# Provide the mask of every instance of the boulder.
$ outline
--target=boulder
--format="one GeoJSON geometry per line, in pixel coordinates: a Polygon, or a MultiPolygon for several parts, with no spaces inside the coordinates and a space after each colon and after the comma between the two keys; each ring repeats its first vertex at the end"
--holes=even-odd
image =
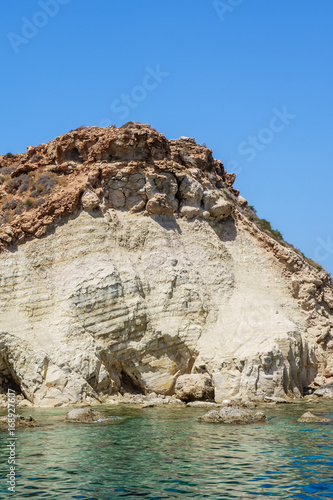
{"type": "Polygon", "coordinates": [[[201,211],[200,208],[192,206],[185,205],[181,208],[180,212],[182,216],[188,219],[199,216],[201,215],[201,211]]]}
{"type": "Polygon", "coordinates": [[[81,200],[83,210],[89,211],[93,210],[98,207],[99,203],[99,199],[96,193],[88,189],[83,193],[81,200]]]}
{"type": "Polygon", "coordinates": [[[70,410],[66,415],[66,420],[70,422],[92,423],[97,422],[104,420],[105,420],[105,416],[101,413],[92,409],[93,408],[77,408],[70,410]]]}
{"type": "Polygon", "coordinates": [[[258,422],[266,422],[267,418],[263,412],[259,412],[253,413],[249,411],[241,409],[237,407],[225,407],[220,410],[211,410],[206,414],[199,418],[205,422],[215,423],[234,424],[250,424],[258,422]]]}
{"type": "Polygon", "coordinates": [[[273,403],[278,404],[286,404],[291,402],[289,401],[285,398],[278,397],[274,396],[265,396],[264,399],[265,402],[273,403]]]}
{"type": "Polygon", "coordinates": [[[232,205],[227,201],[223,199],[219,199],[216,203],[209,208],[209,212],[211,216],[220,218],[221,219],[227,218],[231,213],[232,211],[232,205]]]}
{"type": "Polygon", "coordinates": [[[155,407],[155,403],[151,402],[147,402],[143,404],[142,403],[142,408],[155,407]]]}
{"type": "Polygon", "coordinates": [[[186,200],[187,203],[197,207],[199,207],[203,196],[203,188],[201,184],[196,180],[188,175],[185,175],[180,184],[179,190],[179,194],[182,200],[186,200]]]}
{"type": "MultiPolygon", "coordinates": [[[[35,427],[40,426],[40,424],[34,419],[30,416],[29,417],[25,417],[20,415],[16,415],[15,420],[15,429],[35,427]]],[[[6,428],[8,427],[8,423],[7,416],[2,416],[4,417],[0,417],[0,428],[6,428]]]]}
{"type": "Polygon", "coordinates": [[[200,400],[209,400],[214,398],[214,388],[210,376],[206,374],[189,374],[179,376],[176,382],[175,391],[175,395],[180,399],[187,402],[191,401],[200,400]]]}
{"type": "Polygon", "coordinates": [[[329,383],[321,386],[319,389],[315,390],[313,394],[316,396],[331,399],[333,399],[333,383],[329,383]]]}
{"type": "Polygon", "coordinates": [[[199,408],[203,407],[204,408],[218,408],[219,406],[218,404],[214,402],[204,401],[192,401],[194,402],[189,402],[185,405],[188,407],[192,407],[199,408]]]}
{"type": "Polygon", "coordinates": [[[244,207],[245,206],[248,204],[247,200],[242,196],[238,196],[238,201],[240,205],[244,207]]]}
{"type": "Polygon", "coordinates": [[[312,423],[329,422],[330,420],[328,419],[319,417],[308,411],[309,412],[305,412],[297,421],[297,422],[306,423],[312,423]]]}
{"type": "Polygon", "coordinates": [[[162,214],[167,215],[171,215],[173,212],[173,207],[169,202],[166,194],[164,193],[157,193],[147,202],[146,209],[148,214],[153,215],[160,215],[162,214]]]}

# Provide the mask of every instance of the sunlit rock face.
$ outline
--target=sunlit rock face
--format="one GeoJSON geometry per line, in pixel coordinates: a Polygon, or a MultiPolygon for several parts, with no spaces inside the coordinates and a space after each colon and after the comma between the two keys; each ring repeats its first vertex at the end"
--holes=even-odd
{"type": "Polygon", "coordinates": [[[41,204],[3,224],[0,229],[3,251],[0,257],[0,368],[1,391],[13,386],[34,404],[52,406],[87,401],[103,401],[110,395],[127,392],[174,394],[178,377],[187,374],[205,374],[212,383],[216,402],[227,398],[254,399],[291,396],[299,398],[310,384],[317,387],[332,380],[333,368],[332,311],[332,283],[327,273],[311,266],[291,247],[259,228],[245,200],[231,187],[234,177],[226,173],[221,162],[214,159],[210,150],[189,138],[170,141],[148,126],[130,124],[122,129],[94,127],[71,132],[33,150],[39,161],[31,162],[31,150],[15,159],[15,174],[52,172],[58,182],[41,204]]]}

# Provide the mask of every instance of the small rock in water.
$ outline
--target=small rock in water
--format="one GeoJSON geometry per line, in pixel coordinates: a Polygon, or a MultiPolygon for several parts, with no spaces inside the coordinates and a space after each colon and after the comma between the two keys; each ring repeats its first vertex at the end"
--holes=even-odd
{"type": "Polygon", "coordinates": [[[70,410],[66,415],[66,420],[70,422],[78,422],[91,423],[105,420],[105,416],[101,413],[92,409],[93,408],[77,408],[70,410]]]}
{"type": "MultiPolygon", "coordinates": [[[[15,429],[22,428],[27,428],[40,426],[40,424],[30,416],[28,417],[24,417],[20,415],[16,415],[15,418],[15,429]]],[[[0,426],[1,428],[9,426],[7,416],[3,416],[5,417],[0,417],[0,426]]]]}
{"type": "Polygon", "coordinates": [[[330,420],[325,418],[319,417],[308,411],[309,412],[305,412],[297,421],[297,422],[306,423],[315,423],[326,422],[330,422],[330,420]]]}
{"type": "Polygon", "coordinates": [[[259,412],[253,413],[249,411],[241,409],[237,407],[225,407],[220,410],[212,410],[199,419],[205,422],[232,424],[250,424],[258,422],[266,422],[267,418],[263,412],[259,412]]]}
{"type": "Polygon", "coordinates": [[[253,408],[257,407],[257,403],[256,403],[252,401],[244,401],[242,404],[243,407],[246,408],[253,408]]]}
{"type": "Polygon", "coordinates": [[[218,404],[214,402],[200,401],[193,401],[195,402],[190,402],[185,405],[188,407],[216,407],[220,406],[218,404]]]}
{"type": "Polygon", "coordinates": [[[271,396],[273,397],[265,396],[264,401],[267,402],[272,402],[278,404],[285,404],[290,402],[286,399],[281,397],[271,396]]]}

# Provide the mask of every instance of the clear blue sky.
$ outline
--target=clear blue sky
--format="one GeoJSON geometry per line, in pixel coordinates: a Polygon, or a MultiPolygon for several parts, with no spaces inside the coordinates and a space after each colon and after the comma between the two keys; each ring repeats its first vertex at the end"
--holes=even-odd
{"type": "Polygon", "coordinates": [[[0,22],[1,44],[1,121],[0,154],[24,152],[27,145],[38,145],[81,125],[120,125],[129,120],[149,123],[170,138],[190,136],[212,148],[215,157],[221,159],[229,171],[238,172],[236,186],[257,210],[260,217],[268,219],[293,244],[333,273],[332,172],[333,144],[332,136],[333,72],[333,0],[161,0],[157,1],[137,0],[106,1],[98,0],[16,0],[3,4],[0,22]]]}

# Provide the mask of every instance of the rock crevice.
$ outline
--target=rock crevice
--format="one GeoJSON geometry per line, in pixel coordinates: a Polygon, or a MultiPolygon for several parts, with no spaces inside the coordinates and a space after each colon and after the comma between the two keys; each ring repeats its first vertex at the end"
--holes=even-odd
{"type": "Polygon", "coordinates": [[[130,124],[122,128],[81,128],[12,158],[0,157],[0,210],[2,218],[0,228],[0,374],[2,391],[14,384],[33,405],[57,405],[101,401],[117,393],[153,393],[169,396],[179,392],[186,401],[215,398],[216,402],[227,398],[261,400],[267,398],[301,397],[308,388],[316,389],[333,381],[333,292],[331,279],[325,272],[312,266],[288,244],[259,227],[253,220],[247,203],[232,186],[236,176],[227,173],[221,162],[214,159],[211,150],[186,137],[170,141],[149,126],[130,124]]]}

